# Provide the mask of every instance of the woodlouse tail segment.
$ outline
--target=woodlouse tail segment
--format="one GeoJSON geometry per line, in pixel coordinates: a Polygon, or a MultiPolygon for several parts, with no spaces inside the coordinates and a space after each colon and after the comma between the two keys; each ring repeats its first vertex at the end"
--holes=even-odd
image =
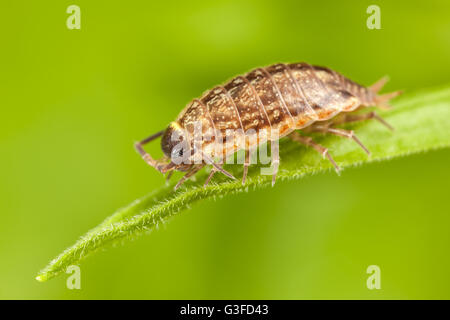
{"type": "Polygon", "coordinates": [[[375,105],[379,107],[381,109],[388,110],[392,108],[392,107],[389,103],[390,100],[402,94],[404,92],[400,90],[398,91],[396,91],[380,95],[376,96],[374,100],[375,100],[375,105]]]}
{"type": "Polygon", "coordinates": [[[402,91],[396,91],[389,93],[378,95],[379,92],[389,80],[389,76],[385,76],[369,87],[369,89],[375,96],[374,97],[374,104],[382,109],[384,109],[388,110],[388,109],[392,108],[389,104],[389,100],[390,100],[398,96],[404,92],[402,91]]]}
{"type": "Polygon", "coordinates": [[[368,88],[374,93],[377,94],[384,86],[389,80],[389,76],[386,75],[384,76],[368,88]]]}

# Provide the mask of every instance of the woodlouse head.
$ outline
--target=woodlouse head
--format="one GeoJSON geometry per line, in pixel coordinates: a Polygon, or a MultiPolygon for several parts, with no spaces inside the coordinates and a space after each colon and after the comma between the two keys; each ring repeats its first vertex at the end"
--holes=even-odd
{"type": "Polygon", "coordinates": [[[189,158],[191,154],[191,151],[189,146],[188,139],[186,138],[184,130],[181,128],[177,122],[172,122],[165,131],[162,137],[161,142],[161,148],[166,158],[169,158],[174,165],[175,163],[174,169],[181,171],[185,171],[191,167],[192,165],[184,161],[189,158]]]}

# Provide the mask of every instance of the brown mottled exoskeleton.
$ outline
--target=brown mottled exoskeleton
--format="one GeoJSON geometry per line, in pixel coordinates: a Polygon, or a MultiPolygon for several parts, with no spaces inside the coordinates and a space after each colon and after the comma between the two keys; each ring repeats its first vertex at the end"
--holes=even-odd
{"type": "MultiPolygon", "coordinates": [[[[304,132],[321,132],[346,137],[358,143],[366,153],[371,154],[352,131],[336,128],[338,124],[372,119],[376,119],[391,129],[393,128],[374,112],[363,114],[350,114],[351,111],[370,106],[377,106],[381,108],[389,108],[388,101],[398,95],[400,91],[379,95],[378,93],[388,79],[383,78],[370,87],[366,88],[330,69],[302,63],[276,64],[268,67],[255,69],[243,76],[239,76],[226,83],[206,92],[201,98],[195,99],[189,103],[174,122],[165,130],[157,133],[135,144],[136,149],[147,163],[169,177],[174,170],[187,172],[174,188],[177,188],[186,180],[208,164],[213,166],[210,174],[205,183],[208,184],[214,173],[218,171],[232,178],[235,178],[221,167],[225,158],[241,149],[245,149],[245,159],[242,183],[245,184],[251,152],[264,142],[276,141],[282,137],[287,136],[298,142],[312,147],[329,160],[339,173],[340,168],[328,153],[328,149],[314,142],[310,137],[302,135],[296,130],[300,129],[304,132]],[[155,160],[143,149],[143,145],[162,135],[161,146],[164,156],[161,160],[155,160]],[[231,133],[236,140],[246,138],[251,129],[257,132],[256,138],[251,141],[245,140],[244,144],[224,143],[231,133]],[[200,124],[200,135],[210,138],[202,140],[197,146],[194,137],[197,124],[200,124]],[[188,161],[174,161],[177,157],[188,161]],[[222,148],[214,148],[220,143],[222,148]],[[200,161],[192,160],[200,157],[200,161]]],[[[274,184],[279,163],[277,148],[279,144],[271,143],[273,173],[272,184],[274,184]]]]}

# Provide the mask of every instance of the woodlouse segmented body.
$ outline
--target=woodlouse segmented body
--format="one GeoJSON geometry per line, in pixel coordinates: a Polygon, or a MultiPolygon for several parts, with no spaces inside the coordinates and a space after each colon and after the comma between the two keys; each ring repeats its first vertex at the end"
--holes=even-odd
{"type": "MultiPolygon", "coordinates": [[[[175,148],[173,137],[174,132],[178,133],[192,150],[194,142],[193,138],[200,123],[201,136],[213,137],[201,142],[201,153],[208,157],[218,157],[222,159],[242,148],[249,150],[269,140],[273,141],[290,134],[294,140],[310,145],[330,158],[336,168],[338,168],[325,149],[295,131],[301,129],[305,131],[321,131],[353,138],[365,149],[352,132],[332,128],[333,123],[331,119],[344,112],[348,113],[362,107],[378,105],[382,106],[400,92],[384,95],[377,94],[385,82],[385,78],[371,87],[367,88],[358,84],[330,69],[303,63],[277,64],[263,68],[254,69],[245,75],[236,77],[224,84],[207,91],[202,97],[189,103],[176,120],[165,131],[136,144],[137,149],[148,163],[164,173],[174,169],[188,171],[187,178],[204,166],[191,164],[175,165],[172,161],[167,163],[168,159],[173,158],[174,152],[181,155],[183,152],[175,148]],[[142,148],[143,144],[163,134],[161,145],[166,158],[162,161],[153,160],[142,148]],[[223,142],[241,140],[251,131],[258,132],[257,139],[252,142],[246,141],[244,146],[235,143],[227,144],[223,142]],[[215,152],[217,143],[224,144],[221,154],[215,152]],[[229,139],[230,131],[234,138],[229,139]]],[[[366,118],[380,118],[374,113],[362,118],[349,117],[339,122],[362,120],[366,118]]],[[[213,172],[218,170],[228,174],[220,166],[209,161],[202,162],[214,165],[213,172]]],[[[244,182],[247,168],[244,166],[244,182]]]]}
{"type": "Polygon", "coordinates": [[[220,130],[224,137],[226,129],[231,129],[238,133],[240,128],[245,132],[251,129],[258,130],[265,129],[269,133],[274,129],[279,131],[279,137],[283,137],[296,129],[301,129],[317,121],[327,120],[342,111],[352,111],[362,104],[367,105],[375,105],[374,96],[369,90],[326,68],[311,66],[305,63],[299,63],[289,65],[279,64],[253,70],[244,76],[238,76],[222,86],[218,86],[207,92],[199,99],[192,101],[179,116],[176,122],[189,133],[194,135],[194,122],[201,121],[204,132],[211,130],[220,130]]]}

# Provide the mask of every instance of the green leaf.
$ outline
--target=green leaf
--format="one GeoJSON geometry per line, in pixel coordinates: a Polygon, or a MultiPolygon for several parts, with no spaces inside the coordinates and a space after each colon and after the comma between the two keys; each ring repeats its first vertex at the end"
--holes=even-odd
{"type": "MultiPolygon", "coordinates": [[[[376,161],[381,161],[416,153],[450,146],[450,86],[446,86],[407,94],[394,101],[392,110],[379,114],[396,129],[393,133],[376,121],[371,120],[345,127],[354,129],[360,139],[372,152],[370,159],[355,142],[340,137],[319,135],[314,135],[315,140],[329,148],[331,155],[343,169],[376,161]]],[[[45,281],[65,271],[68,266],[78,263],[87,256],[104,247],[125,239],[146,233],[198,200],[225,196],[229,194],[270,186],[272,177],[260,174],[261,164],[250,167],[247,184],[243,187],[240,180],[231,180],[217,173],[209,186],[203,188],[203,182],[207,175],[206,171],[198,173],[196,182],[190,180],[179,191],[173,192],[173,185],[163,187],[119,210],[98,226],[90,231],[53,260],[36,278],[39,281],[45,281]]],[[[305,175],[323,171],[333,171],[329,174],[335,174],[329,161],[323,159],[316,151],[284,138],[280,142],[280,154],[281,162],[277,183],[292,179],[299,179],[305,175]]],[[[242,175],[242,165],[229,165],[225,168],[238,177],[242,175]]]]}

